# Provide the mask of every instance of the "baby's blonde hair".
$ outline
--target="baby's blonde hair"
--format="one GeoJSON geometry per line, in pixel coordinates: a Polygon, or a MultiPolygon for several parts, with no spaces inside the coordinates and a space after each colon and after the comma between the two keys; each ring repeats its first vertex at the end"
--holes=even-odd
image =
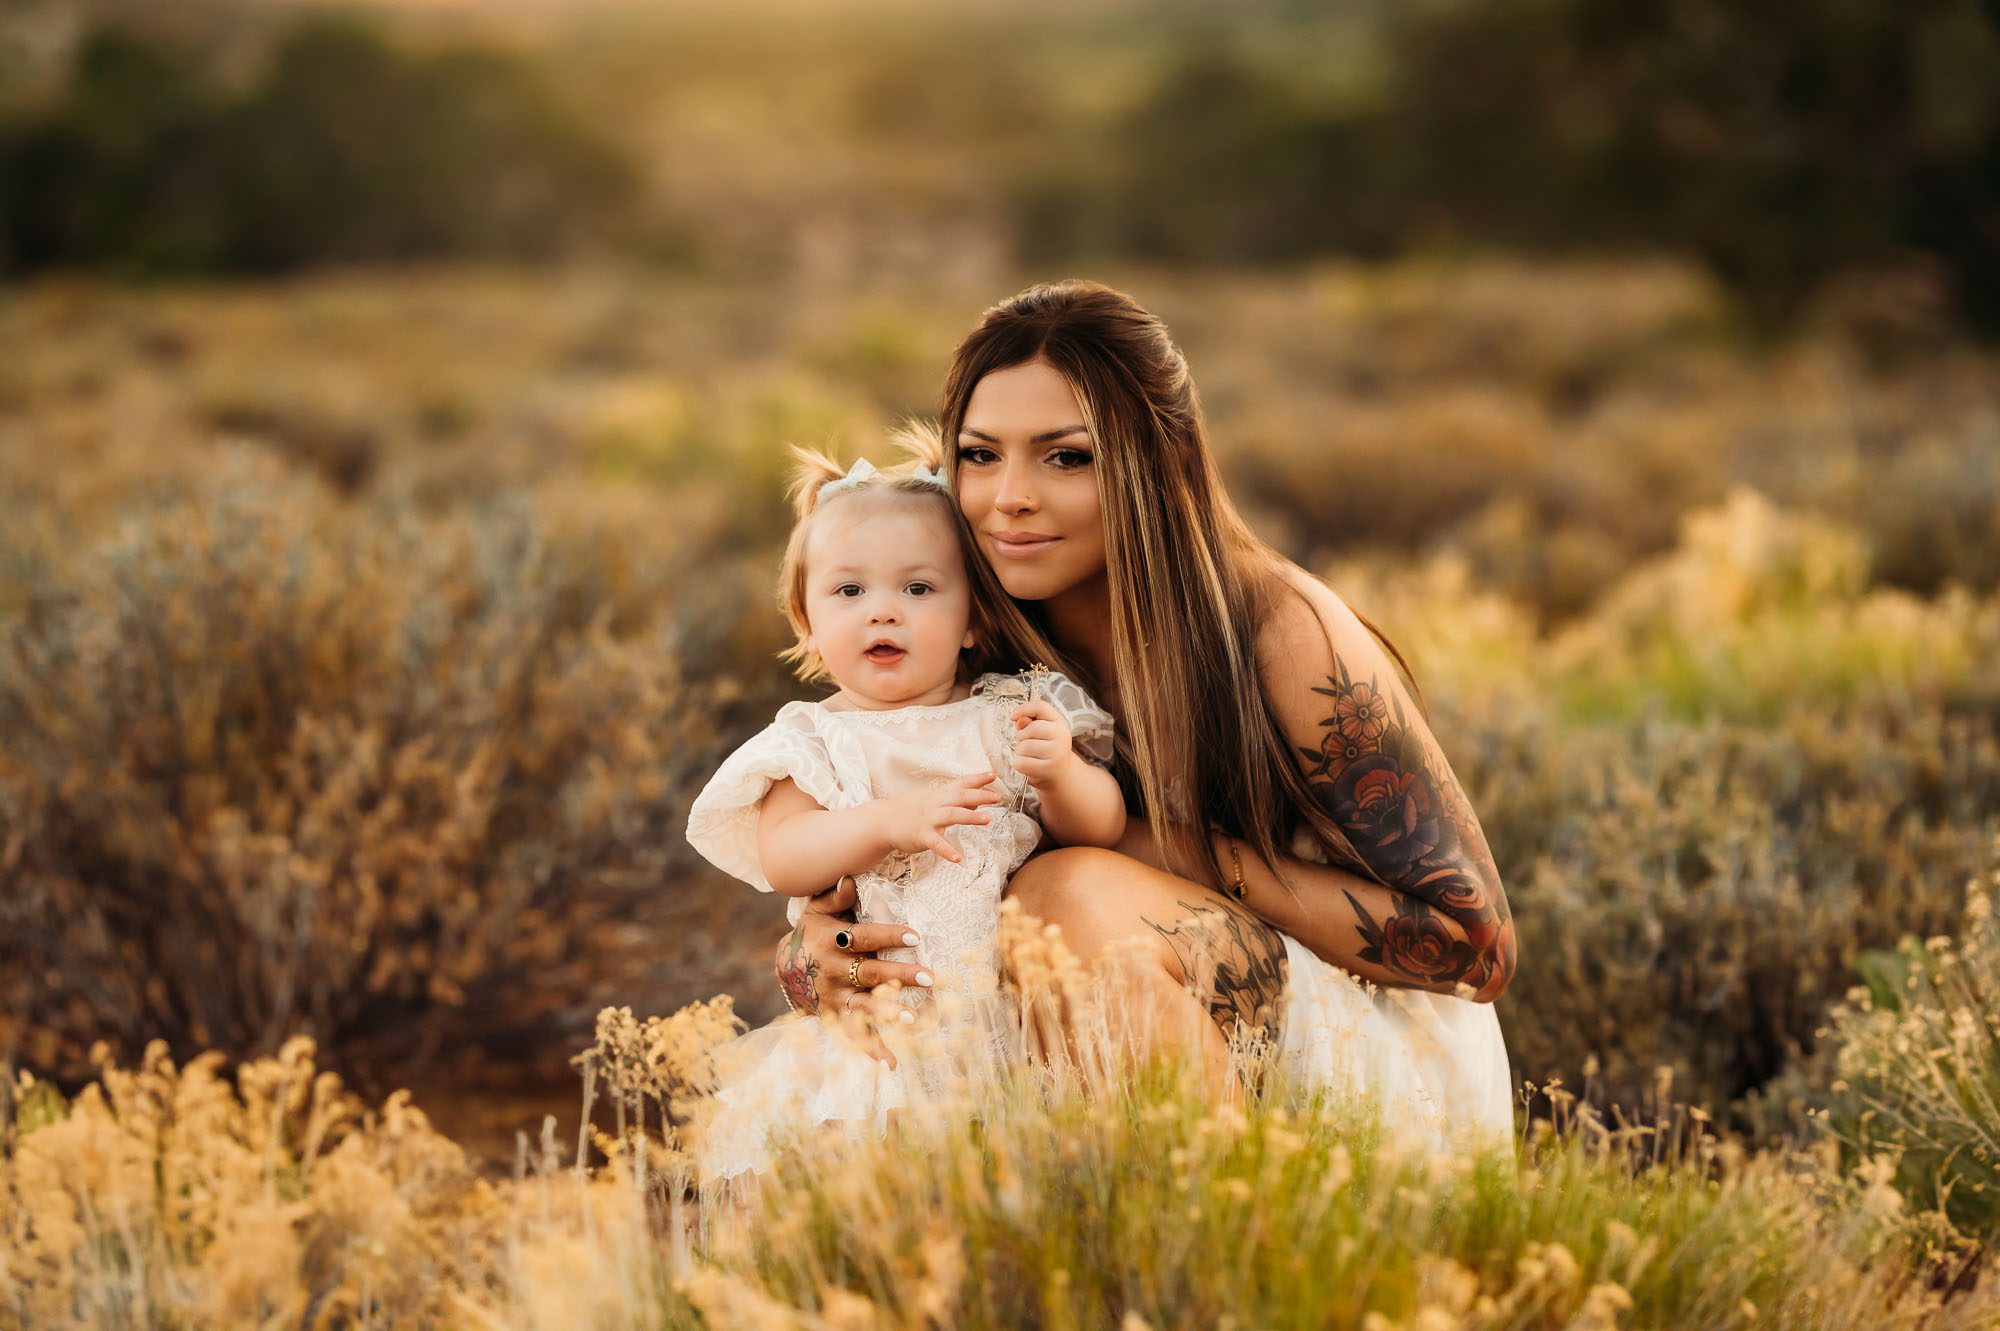
{"type": "Polygon", "coordinates": [[[958,516],[952,493],[918,474],[940,462],[943,449],[934,425],[912,420],[891,433],[890,443],[906,456],[902,463],[858,479],[820,500],[821,486],[847,476],[847,468],[825,451],[797,445],[787,446],[795,464],[786,494],[796,517],[781,563],[777,587],[778,601],[796,637],[793,645],[778,654],[804,683],[833,683],[821,656],[806,643],[811,629],[806,611],[807,541],[819,513],[857,496],[904,496],[903,502],[937,505],[936,511],[954,533],[972,591],[971,623],[977,643],[985,643],[987,617],[972,572],[977,555],[958,516]]]}

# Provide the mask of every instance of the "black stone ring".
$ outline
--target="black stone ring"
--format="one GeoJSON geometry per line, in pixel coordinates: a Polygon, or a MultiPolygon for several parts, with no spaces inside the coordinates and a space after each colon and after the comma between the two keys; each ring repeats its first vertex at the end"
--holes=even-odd
{"type": "Polygon", "coordinates": [[[852,945],[853,936],[850,930],[843,929],[836,933],[834,940],[837,948],[844,951],[852,945]]]}

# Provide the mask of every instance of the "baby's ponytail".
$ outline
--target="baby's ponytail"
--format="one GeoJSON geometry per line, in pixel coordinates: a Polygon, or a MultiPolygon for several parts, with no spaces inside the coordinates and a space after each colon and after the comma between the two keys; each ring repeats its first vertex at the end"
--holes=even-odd
{"type": "Polygon", "coordinates": [[[913,474],[923,471],[942,472],[944,465],[944,449],[940,431],[936,421],[910,418],[889,435],[889,442],[905,459],[903,466],[897,470],[913,474]]]}
{"type": "Polygon", "coordinates": [[[846,476],[847,468],[822,449],[793,444],[786,447],[794,462],[786,494],[796,522],[802,522],[818,507],[820,490],[826,483],[846,476]]]}

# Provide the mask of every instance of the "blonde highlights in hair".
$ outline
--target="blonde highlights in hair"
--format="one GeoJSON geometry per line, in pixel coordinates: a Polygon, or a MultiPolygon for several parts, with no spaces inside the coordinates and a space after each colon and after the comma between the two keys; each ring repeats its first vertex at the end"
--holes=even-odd
{"type": "Polygon", "coordinates": [[[822,658],[807,643],[811,630],[806,608],[806,585],[811,536],[824,514],[850,504],[894,502],[931,507],[953,532],[972,587],[971,622],[977,645],[962,654],[962,668],[975,671],[986,668],[987,618],[978,580],[972,577],[975,567],[983,567],[951,493],[917,474],[939,453],[933,428],[912,422],[893,433],[890,442],[912,459],[907,465],[878,470],[822,498],[821,487],[847,476],[849,469],[825,451],[796,445],[788,446],[794,465],[786,495],[796,518],[781,561],[777,585],[777,600],[795,636],[793,645],[777,654],[804,683],[833,683],[822,658]]]}
{"type": "MultiPolygon", "coordinates": [[[[1217,828],[1250,842],[1275,867],[1289,854],[1293,832],[1306,828],[1336,862],[1370,873],[1312,791],[1263,687],[1256,649],[1259,627],[1279,597],[1299,594],[1282,581],[1283,556],[1253,533],[1226,495],[1208,442],[1201,406],[1187,363],[1162,322],[1121,291],[1087,280],[1033,286],[990,310],[955,351],[941,402],[942,460],[956,492],[957,440],[974,387],[989,373],[1040,359],[1070,384],[1092,439],[1104,530],[1114,667],[1119,685],[1119,775],[1137,812],[1151,812],[1150,827],[1166,865],[1185,876],[1202,864],[1213,882],[1225,880],[1206,829],[1217,828]]],[[[1052,641],[1042,605],[1009,599],[983,559],[974,561],[975,595],[995,597],[990,614],[994,651],[1050,664],[1104,697],[1106,683],[1052,641]]],[[[1408,667],[1393,645],[1365,618],[1361,619],[1407,676],[1408,667]]]]}

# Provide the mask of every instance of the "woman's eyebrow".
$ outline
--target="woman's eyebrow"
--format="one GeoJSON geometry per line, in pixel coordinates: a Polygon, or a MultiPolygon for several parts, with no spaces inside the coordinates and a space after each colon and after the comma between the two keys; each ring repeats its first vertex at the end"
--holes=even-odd
{"type": "MultiPolygon", "coordinates": [[[[1027,442],[1034,444],[1050,442],[1077,433],[1088,433],[1087,428],[1079,423],[1034,435],[1027,442]]],[[[975,428],[967,426],[961,427],[960,434],[974,437],[987,442],[997,444],[1002,442],[993,436],[975,428]]]]}

